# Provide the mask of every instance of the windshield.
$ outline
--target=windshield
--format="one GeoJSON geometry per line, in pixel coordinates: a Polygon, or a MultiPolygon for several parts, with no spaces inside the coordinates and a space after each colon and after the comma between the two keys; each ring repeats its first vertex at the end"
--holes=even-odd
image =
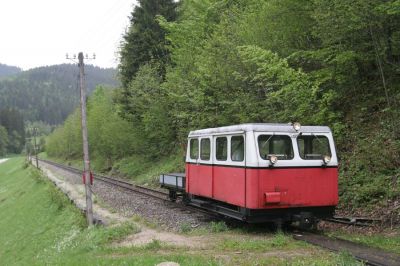
{"type": "Polygon", "coordinates": [[[300,156],[302,159],[311,160],[322,159],[326,155],[331,156],[330,146],[329,145],[329,141],[327,137],[319,135],[302,135],[297,138],[300,156]]]}
{"type": "Polygon", "coordinates": [[[278,159],[283,160],[288,160],[293,159],[293,151],[291,139],[288,135],[260,135],[258,138],[258,142],[259,152],[262,159],[268,160],[270,156],[274,155],[278,157],[278,159]]]}

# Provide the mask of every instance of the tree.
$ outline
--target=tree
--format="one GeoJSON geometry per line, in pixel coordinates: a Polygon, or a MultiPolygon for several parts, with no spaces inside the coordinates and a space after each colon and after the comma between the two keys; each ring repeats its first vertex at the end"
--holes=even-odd
{"type": "Polygon", "coordinates": [[[5,156],[7,152],[8,140],[8,134],[6,128],[5,128],[2,126],[0,126],[0,156],[5,156]]]}
{"type": "Polygon", "coordinates": [[[0,111],[0,125],[7,129],[8,137],[8,144],[7,151],[13,153],[20,153],[24,147],[25,141],[25,134],[24,121],[23,117],[20,112],[14,109],[4,109],[0,111]]]}
{"type": "Polygon", "coordinates": [[[128,30],[125,34],[120,53],[121,61],[119,67],[120,76],[122,81],[123,87],[126,88],[141,66],[154,60],[158,62],[160,67],[159,70],[162,75],[165,73],[165,68],[170,60],[166,46],[168,42],[165,37],[165,30],[161,28],[156,19],[157,16],[162,16],[168,21],[172,21],[176,19],[176,8],[177,4],[172,0],[139,0],[137,5],[131,14],[130,20],[131,24],[128,30]]]}

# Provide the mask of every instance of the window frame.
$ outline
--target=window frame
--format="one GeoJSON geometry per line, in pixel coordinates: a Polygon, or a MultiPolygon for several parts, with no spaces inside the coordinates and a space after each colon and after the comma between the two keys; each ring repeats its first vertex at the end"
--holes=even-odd
{"type": "Polygon", "coordinates": [[[199,158],[201,161],[205,161],[209,162],[211,160],[212,156],[212,141],[210,137],[203,137],[205,138],[200,138],[199,145],[199,158]],[[204,140],[208,140],[209,144],[209,152],[208,157],[207,159],[203,159],[202,156],[202,145],[203,141],[206,141],[204,140]]]}
{"type": "Polygon", "coordinates": [[[245,151],[246,153],[245,146],[245,139],[244,135],[233,135],[228,139],[230,139],[229,144],[228,142],[230,148],[229,155],[230,160],[235,163],[241,163],[245,161],[245,151]],[[232,149],[232,139],[236,137],[238,137],[242,138],[243,142],[243,156],[242,160],[234,160],[232,155],[233,150],[232,149]]]}
{"type": "Polygon", "coordinates": [[[269,159],[267,158],[263,158],[262,154],[261,153],[261,148],[259,144],[259,138],[262,136],[271,136],[271,138],[275,136],[285,137],[289,139],[291,147],[291,149],[292,157],[286,159],[278,158],[278,161],[291,161],[295,160],[296,156],[295,150],[294,148],[294,144],[290,135],[286,134],[270,132],[259,132],[261,133],[256,136],[257,149],[257,153],[259,158],[263,161],[269,161],[269,159]]]}
{"type": "Polygon", "coordinates": [[[189,141],[189,159],[191,160],[195,160],[195,161],[199,159],[200,148],[199,143],[200,143],[199,138],[190,138],[189,141]],[[192,140],[195,141],[193,140],[197,141],[197,157],[195,158],[192,157],[192,140]]]}
{"type": "Polygon", "coordinates": [[[301,160],[312,161],[319,161],[323,160],[323,156],[326,154],[322,154],[321,158],[310,158],[308,159],[303,157],[301,154],[299,142],[299,137],[313,137],[314,139],[319,138],[323,138],[327,140],[327,144],[329,152],[328,156],[332,157],[331,143],[329,138],[327,137],[329,136],[318,134],[303,134],[296,137],[296,142],[298,150],[299,157],[301,160]]]}
{"type": "Polygon", "coordinates": [[[229,153],[229,140],[228,136],[215,136],[215,160],[219,162],[227,162],[229,157],[228,155],[229,153]],[[226,141],[226,156],[224,160],[222,160],[218,159],[217,154],[217,139],[220,138],[224,138],[226,141]]]}

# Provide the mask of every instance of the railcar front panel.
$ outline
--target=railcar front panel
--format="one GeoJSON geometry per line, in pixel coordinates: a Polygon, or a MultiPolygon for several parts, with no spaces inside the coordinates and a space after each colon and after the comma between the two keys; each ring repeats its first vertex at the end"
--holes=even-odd
{"type": "Polygon", "coordinates": [[[258,172],[259,186],[248,187],[248,190],[256,190],[248,193],[250,195],[258,194],[258,205],[246,206],[249,208],[280,208],[301,207],[324,206],[336,206],[338,202],[338,189],[337,168],[319,167],[315,168],[286,168],[264,169],[248,169],[249,173],[253,171],[258,172]]]}
{"type": "Polygon", "coordinates": [[[191,194],[204,197],[207,197],[241,207],[252,209],[267,209],[322,206],[336,206],[338,202],[338,184],[337,173],[338,171],[336,167],[297,168],[252,168],[220,166],[187,164],[187,170],[189,174],[187,191],[191,194]],[[214,174],[210,176],[210,171],[214,174]]]}

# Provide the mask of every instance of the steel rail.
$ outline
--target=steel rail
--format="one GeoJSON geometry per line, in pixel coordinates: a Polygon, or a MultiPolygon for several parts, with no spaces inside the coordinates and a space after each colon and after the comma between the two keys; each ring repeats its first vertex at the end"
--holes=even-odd
{"type": "Polygon", "coordinates": [[[297,234],[293,234],[293,239],[304,241],[311,244],[322,247],[329,250],[337,252],[341,252],[345,251],[350,253],[353,257],[367,265],[376,266],[396,266],[400,265],[400,256],[396,254],[385,251],[381,249],[370,247],[363,244],[357,243],[351,241],[338,238],[330,237],[320,234],[309,232],[304,232],[304,231],[297,234]]]}
{"type": "MultiPolygon", "coordinates": [[[[170,201],[167,199],[168,193],[153,189],[144,187],[142,186],[138,186],[127,181],[107,176],[97,174],[93,174],[94,180],[98,180],[103,182],[129,190],[137,193],[151,197],[160,200],[170,201]]],[[[47,160],[39,159],[39,161],[46,163],[73,173],[82,175],[82,170],[76,168],[51,161],[47,160]]]]}
{"type": "Polygon", "coordinates": [[[366,227],[372,226],[377,223],[381,223],[383,221],[380,219],[369,218],[361,217],[351,217],[339,216],[335,216],[331,218],[322,219],[325,221],[342,224],[351,225],[357,226],[366,227]]]}
{"type": "MultiPolygon", "coordinates": [[[[221,219],[221,216],[199,208],[192,206],[185,205],[177,202],[172,202],[168,197],[168,193],[158,190],[138,185],[133,184],[127,181],[107,176],[96,174],[94,174],[94,179],[119,187],[123,188],[136,193],[151,197],[155,199],[170,203],[179,208],[192,212],[199,212],[210,217],[217,218],[221,219]]],[[[48,160],[40,159],[38,160],[46,163],[65,170],[73,173],[81,175],[83,170],[74,167],[68,166],[48,160]]]]}

